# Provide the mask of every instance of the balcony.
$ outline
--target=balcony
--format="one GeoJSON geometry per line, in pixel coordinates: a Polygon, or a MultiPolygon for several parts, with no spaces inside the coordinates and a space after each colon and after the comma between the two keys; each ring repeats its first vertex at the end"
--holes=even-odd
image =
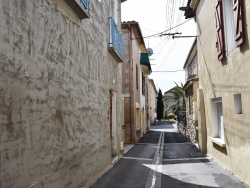
{"type": "Polygon", "coordinates": [[[88,0],[80,0],[81,4],[83,5],[85,9],[88,9],[88,0]]]}
{"type": "Polygon", "coordinates": [[[149,58],[148,53],[141,53],[140,63],[142,71],[143,71],[144,75],[150,75],[152,71],[151,68],[151,66],[149,58]]]}
{"type": "Polygon", "coordinates": [[[78,16],[81,19],[89,18],[89,14],[88,11],[89,7],[88,0],[65,0],[66,2],[71,8],[78,16]]]}
{"type": "Polygon", "coordinates": [[[109,39],[108,48],[110,52],[113,56],[118,62],[122,62],[123,52],[122,40],[122,36],[121,33],[119,33],[118,29],[112,17],[109,17],[109,39]]]}

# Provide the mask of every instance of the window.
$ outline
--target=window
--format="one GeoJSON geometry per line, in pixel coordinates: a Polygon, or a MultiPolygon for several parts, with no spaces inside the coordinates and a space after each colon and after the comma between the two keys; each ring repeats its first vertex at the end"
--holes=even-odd
{"type": "Polygon", "coordinates": [[[188,91],[188,105],[189,115],[192,115],[193,113],[193,86],[189,88],[188,91]]]}
{"type": "Polygon", "coordinates": [[[110,9],[111,13],[111,14],[116,24],[118,23],[118,4],[117,0],[112,0],[111,11],[110,9]]]}
{"type": "Polygon", "coordinates": [[[146,96],[145,95],[145,77],[142,72],[142,95],[146,96]]]}
{"type": "Polygon", "coordinates": [[[225,32],[224,33],[225,45],[225,49],[226,55],[227,55],[235,49],[234,31],[233,11],[233,4],[232,0],[223,0],[222,6],[223,10],[223,24],[225,32]]]}
{"type": "Polygon", "coordinates": [[[138,70],[138,65],[136,65],[136,88],[138,91],[139,87],[139,83],[138,70]]]}
{"type": "Polygon", "coordinates": [[[189,115],[193,114],[192,113],[192,109],[191,100],[191,93],[189,91],[188,95],[188,99],[189,111],[189,115]]]}
{"type": "Polygon", "coordinates": [[[242,105],[241,94],[235,94],[234,97],[234,110],[235,114],[242,114],[242,105]]]}
{"type": "Polygon", "coordinates": [[[219,145],[223,147],[225,147],[224,136],[224,131],[223,116],[223,112],[222,97],[218,98],[211,99],[211,104],[212,122],[212,141],[219,145]]]}
{"type": "Polygon", "coordinates": [[[218,59],[218,60],[222,60],[224,58],[225,54],[227,55],[237,47],[241,45],[244,41],[243,32],[243,25],[242,4],[243,0],[218,0],[216,7],[216,13],[215,11],[216,21],[217,40],[216,44],[218,59]]]}

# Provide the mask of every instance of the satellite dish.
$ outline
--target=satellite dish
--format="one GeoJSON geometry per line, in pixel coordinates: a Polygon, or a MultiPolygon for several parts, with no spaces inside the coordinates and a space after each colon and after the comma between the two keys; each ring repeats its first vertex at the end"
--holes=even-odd
{"type": "Polygon", "coordinates": [[[151,48],[147,48],[148,57],[149,55],[150,57],[153,53],[153,50],[151,48]]]}

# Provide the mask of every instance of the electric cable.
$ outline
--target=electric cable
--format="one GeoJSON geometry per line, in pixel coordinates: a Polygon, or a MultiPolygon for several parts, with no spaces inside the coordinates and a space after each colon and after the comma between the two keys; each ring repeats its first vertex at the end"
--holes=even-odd
{"type": "Polygon", "coordinates": [[[158,70],[159,70],[169,55],[174,47],[178,40],[178,38],[173,45],[164,59],[160,65],[157,69],[158,70]]]}
{"type": "Polygon", "coordinates": [[[176,72],[181,72],[186,70],[173,70],[171,71],[172,70],[168,71],[151,71],[154,72],[165,72],[163,73],[168,72],[172,73],[173,72],[173,73],[176,72]]]}
{"type": "Polygon", "coordinates": [[[147,38],[157,36],[158,34],[158,36],[164,33],[165,32],[166,32],[178,27],[191,20],[192,18],[189,19],[181,23],[180,24],[166,30],[155,34],[144,37],[142,38],[147,38]]]}

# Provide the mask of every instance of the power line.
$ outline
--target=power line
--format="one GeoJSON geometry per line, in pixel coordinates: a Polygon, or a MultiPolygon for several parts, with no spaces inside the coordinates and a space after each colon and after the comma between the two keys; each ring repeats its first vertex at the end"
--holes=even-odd
{"type": "Polygon", "coordinates": [[[159,37],[160,34],[164,34],[164,32],[166,32],[178,27],[191,20],[193,18],[191,18],[185,21],[180,24],[168,29],[162,32],[154,34],[155,35],[150,35],[142,38],[147,38],[152,37],[158,35],[159,37]]]}
{"type": "MultiPolygon", "coordinates": [[[[161,53],[165,48],[167,44],[170,39],[169,35],[168,37],[164,39],[164,40],[159,43],[164,45],[162,47],[161,49],[160,49],[157,55],[161,54],[161,53]]],[[[156,48],[152,48],[155,50],[156,50],[156,48]]],[[[157,48],[159,46],[158,44],[157,48]]]]}
{"type": "Polygon", "coordinates": [[[168,53],[165,57],[161,64],[160,65],[157,69],[158,70],[159,70],[167,58],[171,52],[175,45],[178,40],[176,40],[171,48],[168,53]]]}
{"type": "Polygon", "coordinates": [[[151,71],[154,72],[177,72],[186,71],[184,70],[175,70],[171,71],[151,71]]]}
{"type": "Polygon", "coordinates": [[[175,38],[194,38],[199,36],[174,36],[173,34],[172,38],[174,39],[175,38]]]}
{"type": "MultiPolygon", "coordinates": [[[[177,21],[177,25],[176,23],[177,26],[181,21],[182,16],[183,18],[181,11],[178,11],[177,21]]],[[[179,1],[179,6],[177,7],[182,7],[184,5],[184,1],[179,1]]],[[[180,28],[179,26],[176,30],[176,32],[178,32],[180,28]]]]}
{"type": "MultiPolygon", "coordinates": [[[[161,41],[158,45],[153,48],[154,50],[158,48],[162,43],[163,45],[163,42],[170,39],[170,37],[167,37],[161,41]]],[[[164,46],[165,46],[165,45],[164,44],[164,46]]],[[[161,50],[160,49],[160,51],[161,51],[161,50]]]]}
{"type": "MultiPolygon", "coordinates": [[[[192,18],[189,19],[173,27],[161,32],[151,35],[144,37],[141,38],[146,38],[155,37],[153,36],[157,37],[161,37],[164,33],[165,32],[166,32],[178,27],[191,20],[192,18]]],[[[132,40],[139,39],[137,38],[132,38],[132,40]]],[[[129,39],[122,39],[125,40],[131,40],[129,39]]]]}
{"type": "Polygon", "coordinates": [[[173,36],[179,34],[183,34],[181,33],[178,32],[174,33],[166,33],[159,35],[161,36],[170,35],[168,36],[173,36]]]}

